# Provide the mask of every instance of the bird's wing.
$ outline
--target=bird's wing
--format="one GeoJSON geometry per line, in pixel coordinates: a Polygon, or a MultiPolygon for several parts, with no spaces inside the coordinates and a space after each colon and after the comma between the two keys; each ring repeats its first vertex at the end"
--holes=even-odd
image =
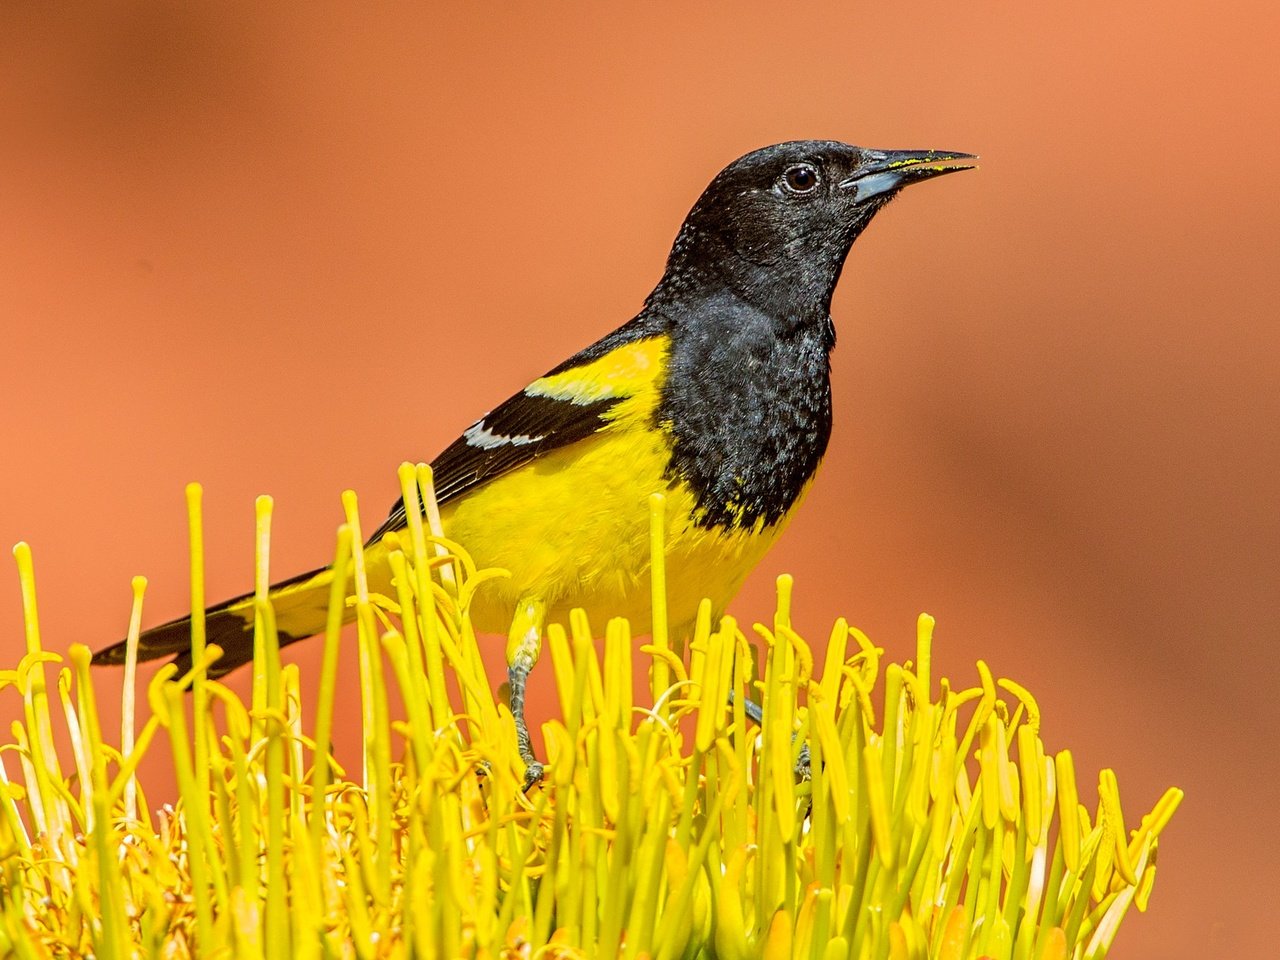
{"type": "MultiPolygon", "coordinates": [[[[657,392],[664,377],[669,338],[629,324],[571,358],[476,421],[431,463],[437,503],[444,505],[550,452],[589,437],[618,419],[623,402],[657,392]]],[[[402,498],[368,541],[374,543],[387,533],[406,527],[407,519],[402,498]]]]}

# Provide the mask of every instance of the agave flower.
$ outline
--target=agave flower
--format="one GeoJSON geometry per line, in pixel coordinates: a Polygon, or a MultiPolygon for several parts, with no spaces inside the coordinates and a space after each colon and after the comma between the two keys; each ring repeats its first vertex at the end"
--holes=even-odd
{"type": "MultiPolygon", "coordinates": [[[[1051,960],[1104,957],[1131,905],[1144,911],[1153,885],[1158,839],[1183,795],[1172,788],[1136,826],[1127,826],[1113,772],[1103,770],[1093,810],[1080,803],[1071,754],[1046,752],[1033,695],[977,662],[978,684],[962,690],[930,674],[932,619],[919,618],[915,661],[885,664],[880,647],[840,619],[819,654],[791,627],[791,580],[780,577],[774,622],[756,626],[758,649],[730,616],[712,624],[706,606],[687,650],[674,649],[665,628],[661,497],[653,498],[655,634],[637,655],[625,620],[605,624],[602,652],[582,615],[547,636],[561,716],[543,725],[548,759],[546,781],[525,795],[511,717],[486,676],[468,614],[470,598],[500,571],[476,570],[465,552],[416,520],[394,558],[396,597],[371,596],[364,581],[356,500],[349,492],[334,563],[354,573],[355,597],[335,586],[319,689],[304,696],[296,667],[282,666],[266,584],[271,503],[259,500],[257,650],[249,704],[204,674],[219,651],[205,646],[198,616],[193,625],[194,669],[185,677],[163,667],[145,688],[145,721],[135,727],[134,663],[126,665],[123,728],[117,746],[101,730],[87,648],[74,646],[49,689],[47,667],[64,659],[41,648],[29,549],[15,548],[25,604],[27,655],[0,679],[23,699],[23,718],[0,749],[0,957],[146,957],[807,958],[1051,960]],[[362,771],[345,772],[330,754],[341,612],[351,602],[357,609],[363,736],[362,771]],[[156,736],[171,740],[179,801],[150,812],[136,771],[156,736]],[[647,670],[651,699],[633,702],[633,670],[647,670]],[[406,716],[391,720],[387,684],[397,687],[406,716]],[[69,731],[69,752],[55,748],[55,722],[69,731]],[[763,704],[758,726],[747,699],[763,704]]],[[[194,606],[203,606],[200,490],[189,489],[194,606]]],[[[400,472],[407,505],[432,501],[429,469],[405,465],[400,472]]],[[[136,643],[145,581],[136,579],[130,634],[136,643]]]]}

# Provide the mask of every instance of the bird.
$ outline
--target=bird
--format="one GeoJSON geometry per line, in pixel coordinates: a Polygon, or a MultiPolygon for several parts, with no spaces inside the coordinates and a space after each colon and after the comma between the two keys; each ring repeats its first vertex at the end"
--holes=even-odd
{"type": "MultiPolygon", "coordinates": [[[[937,150],[875,150],[829,140],[798,140],[764,146],[733,161],[712,179],[682,222],[658,282],[633,318],[562,362],[475,421],[431,462],[443,532],[469,551],[477,565],[509,571],[475,592],[469,612],[477,632],[506,635],[510,702],[527,785],[542,778],[524,715],[526,689],[548,623],[564,622],[575,607],[592,616],[627,618],[638,635],[650,632],[650,495],[665,495],[665,553],[668,619],[672,636],[691,634],[702,598],[709,598],[717,617],[789,522],[808,491],[828,445],[833,420],[830,357],[837,338],[830,305],[848,253],[875,215],[907,186],[971,168],[972,154],[937,150]]],[[[324,631],[333,571],[323,566],[269,588],[282,646],[324,631]]],[[[253,593],[208,608],[205,634],[224,651],[208,672],[214,678],[253,660],[253,593]]],[[[390,594],[393,534],[409,524],[402,498],[366,543],[366,566],[371,588],[390,594]]],[[[182,671],[191,668],[189,615],[141,632],[137,659],[172,658],[182,671]]],[[[125,640],[95,653],[95,664],[124,663],[125,640]]]]}

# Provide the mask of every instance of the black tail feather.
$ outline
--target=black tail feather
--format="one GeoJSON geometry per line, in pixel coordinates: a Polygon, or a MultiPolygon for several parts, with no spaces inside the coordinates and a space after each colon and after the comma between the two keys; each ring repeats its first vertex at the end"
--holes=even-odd
{"type": "MultiPolygon", "coordinates": [[[[229,603],[206,612],[206,642],[216,644],[224,650],[222,658],[210,668],[210,675],[219,675],[252,659],[254,628],[251,606],[246,609],[242,602],[237,610],[229,603]]],[[[143,662],[172,657],[182,673],[191,667],[191,619],[188,615],[150,629],[140,634],[138,644],[138,661],[143,662]]],[[[122,665],[126,660],[127,640],[123,640],[96,652],[91,660],[94,665],[122,665]]]]}
{"type": "MultiPolygon", "coordinates": [[[[253,594],[244,594],[206,610],[206,643],[219,645],[223,652],[221,658],[209,667],[208,675],[214,679],[252,661],[254,652],[254,623],[253,594]]],[[[141,632],[138,644],[138,661],[142,662],[171,657],[181,674],[191,669],[191,619],[188,615],[141,632]]],[[[323,629],[327,597],[327,587],[317,596],[315,609],[305,609],[290,617],[277,608],[277,617],[299,622],[278,624],[279,644],[283,646],[313,635],[323,629]],[[294,633],[284,628],[293,625],[294,633]]],[[[95,653],[92,658],[93,665],[122,665],[126,660],[127,640],[122,640],[95,653]]],[[[286,602],[280,598],[290,596],[288,589],[313,578],[324,571],[321,567],[272,585],[271,591],[274,602],[286,602]]],[[[291,595],[296,600],[296,591],[291,595]]]]}

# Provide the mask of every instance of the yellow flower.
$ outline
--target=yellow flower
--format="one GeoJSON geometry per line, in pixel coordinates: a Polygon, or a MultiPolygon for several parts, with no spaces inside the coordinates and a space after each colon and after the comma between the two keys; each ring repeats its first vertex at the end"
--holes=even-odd
{"type": "MultiPolygon", "coordinates": [[[[932,619],[920,617],[914,661],[887,664],[869,639],[839,620],[819,658],[790,625],[791,579],[780,577],[778,613],[764,628],[760,676],[752,676],[751,646],[735,621],[702,619],[686,650],[677,655],[664,629],[661,553],[655,553],[655,634],[637,660],[625,621],[605,624],[603,657],[582,615],[547,636],[561,716],[545,725],[547,780],[526,797],[509,712],[493,695],[468,617],[469,600],[495,572],[477,571],[459,547],[416,531],[395,558],[396,597],[372,597],[365,586],[354,495],[347,494],[335,563],[355,572],[355,601],[336,590],[332,609],[357,605],[364,750],[361,774],[347,774],[330,757],[340,617],[331,617],[320,686],[307,712],[296,668],[281,666],[270,605],[260,607],[253,695],[248,705],[203,673],[219,652],[196,637],[195,669],[185,678],[164,667],[146,688],[147,717],[135,737],[132,667],[128,668],[120,746],[101,731],[87,649],[74,646],[51,694],[46,670],[63,659],[41,649],[30,550],[15,549],[26,607],[27,655],[0,680],[23,700],[23,718],[0,751],[0,956],[274,957],[674,958],[1024,960],[1104,957],[1129,906],[1145,909],[1154,878],[1157,841],[1182,797],[1171,788],[1134,829],[1125,824],[1115,773],[1103,770],[1093,810],[1080,804],[1071,754],[1046,751],[1033,695],[978,663],[978,684],[962,691],[930,677],[932,619]],[[135,770],[158,734],[171,740],[179,804],[151,814],[135,770]],[[634,669],[647,669],[651,702],[632,703],[634,669]],[[389,717],[388,677],[406,706],[403,722],[389,717]],[[764,703],[758,730],[743,707],[748,698],[764,703]],[[66,724],[71,750],[56,750],[55,724],[66,724]]],[[[199,488],[189,490],[196,597],[201,597],[199,488]]],[[[271,503],[258,502],[260,578],[265,582],[271,503]]],[[[406,495],[431,490],[428,469],[401,468],[406,495]]],[[[144,583],[138,580],[130,633],[136,642],[144,583]]],[[[660,497],[653,504],[655,532],[662,530],[660,497]]]]}

